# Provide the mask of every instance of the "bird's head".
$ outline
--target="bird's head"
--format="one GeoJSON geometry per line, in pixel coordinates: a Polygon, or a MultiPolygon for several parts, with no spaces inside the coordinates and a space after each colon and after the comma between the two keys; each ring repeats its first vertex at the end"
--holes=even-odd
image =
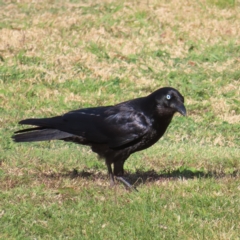
{"type": "Polygon", "coordinates": [[[169,115],[176,113],[174,112],[179,112],[181,115],[186,116],[186,109],[184,105],[184,98],[176,89],[169,87],[163,87],[165,88],[161,88],[151,94],[154,96],[156,103],[157,110],[158,114],[166,115],[171,114],[169,115]]]}

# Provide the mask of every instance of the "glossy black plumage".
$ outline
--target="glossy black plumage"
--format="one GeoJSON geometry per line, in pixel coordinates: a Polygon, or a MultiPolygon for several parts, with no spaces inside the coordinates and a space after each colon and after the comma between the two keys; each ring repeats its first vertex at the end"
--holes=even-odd
{"type": "Polygon", "coordinates": [[[37,126],[33,128],[16,131],[13,137],[14,141],[19,142],[44,141],[49,140],[62,140],[90,146],[100,157],[105,159],[110,177],[112,185],[114,181],[113,174],[122,181],[126,181],[120,177],[124,174],[123,166],[125,161],[132,153],[148,148],[159,140],[165,132],[172,119],[175,112],[179,112],[183,115],[186,115],[186,110],[184,106],[184,97],[175,89],[167,87],[159,89],[148,96],[127,101],[113,106],[109,106],[81,109],[69,112],[63,115],[50,118],[30,119],[26,119],[19,122],[20,124],[37,126]],[[112,163],[115,168],[112,174],[112,163]]]}

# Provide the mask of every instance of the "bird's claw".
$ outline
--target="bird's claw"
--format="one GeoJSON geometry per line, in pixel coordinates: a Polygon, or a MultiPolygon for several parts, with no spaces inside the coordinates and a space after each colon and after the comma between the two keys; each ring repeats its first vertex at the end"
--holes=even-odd
{"type": "Polygon", "coordinates": [[[127,189],[132,191],[133,190],[138,192],[137,188],[126,181],[123,177],[115,176],[115,177],[118,181],[122,182],[127,189]]]}

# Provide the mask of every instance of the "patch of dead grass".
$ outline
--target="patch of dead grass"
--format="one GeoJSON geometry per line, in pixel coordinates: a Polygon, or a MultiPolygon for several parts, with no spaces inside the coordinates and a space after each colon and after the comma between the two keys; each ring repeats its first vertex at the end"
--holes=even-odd
{"type": "MultiPolygon", "coordinates": [[[[222,9],[208,4],[206,0],[191,2],[182,0],[160,1],[151,0],[147,1],[127,1],[119,3],[123,6],[113,14],[110,10],[105,9],[108,3],[116,4],[116,1],[92,1],[73,3],[62,1],[52,4],[52,1],[34,2],[26,0],[21,2],[4,4],[0,10],[0,20],[8,26],[0,28],[0,53],[7,61],[3,64],[10,66],[16,64],[16,55],[22,51],[25,56],[42,58],[42,62],[34,65],[17,63],[19,69],[25,71],[36,71],[35,77],[21,80],[18,87],[9,87],[10,92],[19,91],[22,83],[29,83],[30,87],[26,90],[31,90],[31,84],[38,84],[42,81],[49,83],[63,83],[73,79],[80,79],[84,81],[90,78],[106,82],[110,79],[117,77],[127,80],[132,83],[153,89],[169,84],[160,75],[158,80],[149,74],[144,74],[144,70],[153,69],[154,73],[163,72],[167,73],[181,69],[185,73],[190,74],[195,71],[191,65],[196,63],[181,63],[176,67],[173,58],[185,58],[189,52],[189,46],[194,45],[198,46],[194,51],[200,54],[208,47],[218,43],[224,46],[234,39],[235,44],[239,44],[240,24],[240,13],[237,7],[222,9]],[[88,49],[91,42],[105,49],[110,59],[101,59],[88,49]],[[153,52],[158,50],[165,51],[171,56],[164,61],[153,57],[145,53],[153,52]],[[146,13],[142,19],[137,20],[133,17],[140,12],[146,13]],[[134,63],[128,60],[129,55],[133,55],[138,59],[134,63]],[[78,64],[89,70],[87,73],[78,69],[78,64]],[[107,15],[109,20],[104,20],[107,15]]],[[[240,95],[239,81],[237,80],[216,89],[217,94],[209,100],[215,115],[224,121],[231,123],[239,123],[240,117],[226,100],[216,96],[234,90],[236,95],[240,95]]],[[[203,70],[220,72],[238,70],[237,59],[232,58],[222,62],[206,62],[200,63],[203,70]]],[[[61,93],[57,91],[49,89],[41,93],[37,93],[37,96],[46,99],[57,98],[61,93]]],[[[72,93],[65,95],[65,101],[85,101],[81,95],[72,93]]],[[[194,117],[195,121],[201,121],[203,114],[195,113],[194,117]]],[[[1,94],[1,99],[7,107],[8,98],[1,94]]],[[[98,95],[103,94],[105,86],[98,90],[98,95]]],[[[205,79],[213,84],[214,79],[205,79]]],[[[127,86],[123,81],[122,88],[127,86]]],[[[43,110],[50,111],[47,107],[43,110]]],[[[191,103],[191,99],[187,100],[191,103]]]]}
{"type": "Polygon", "coordinates": [[[213,109],[214,114],[224,121],[231,123],[239,123],[240,121],[240,115],[236,114],[237,113],[233,110],[231,110],[231,108],[229,104],[228,104],[226,99],[218,98],[210,98],[211,105],[213,106],[212,111],[213,109]]]}

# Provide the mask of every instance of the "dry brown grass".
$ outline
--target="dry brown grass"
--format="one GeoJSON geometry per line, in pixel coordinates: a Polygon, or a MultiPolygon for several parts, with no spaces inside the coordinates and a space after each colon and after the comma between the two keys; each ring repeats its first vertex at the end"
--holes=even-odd
{"type": "MultiPolygon", "coordinates": [[[[138,54],[143,51],[152,51],[160,49],[169,53],[172,59],[186,57],[191,43],[199,45],[195,51],[201,53],[207,47],[221,42],[222,45],[228,44],[229,40],[234,39],[235,44],[239,44],[240,28],[240,12],[238,7],[239,1],[236,1],[236,7],[221,9],[203,0],[194,2],[181,0],[165,1],[150,0],[146,1],[128,1],[118,2],[124,6],[109,18],[110,24],[103,20],[106,13],[104,9],[106,3],[116,3],[116,1],[101,1],[97,0],[83,3],[71,3],[63,1],[54,4],[57,13],[49,9],[53,8],[53,1],[28,1],[10,2],[0,8],[1,21],[11,27],[0,29],[0,52],[9,66],[14,64],[16,54],[24,50],[26,56],[43,58],[47,65],[32,66],[26,65],[18,66],[23,70],[33,69],[46,72],[45,82],[64,82],[77,77],[83,81],[88,78],[96,78],[105,81],[115,77],[128,78],[130,82],[157,88],[158,84],[151,76],[145,75],[138,68],[146,69],[146,64],[156,72],[166,71],[167,72],[174,71],[175,67],[172,60],[162,61],[157,61],[149,56],[145,59],[138,59],[137,63],[126,63],[125,59],[131,54],[138,54]],[[117,59],[111,65],[107,59],[100,60],[88,49],[91,41],[106,48],[110,59],[117,59]],[[149,16],[143,20],[148,25],[145,29],[132,16],[142,12],[149,16]],[[81,64],[90,70],[90,75],[83,72],[77,72],[72,68],[76,64],[81,64]],[[95,13],[89,11],[83,14],[84,8],[95,7],[95,13]],[[119,70],[124,67],[124,71],[119,70]],[[101,18],[103,23],[99,22],[101,18]]],[[[228,111],[226,100],[222,98],[214,112],[223,119],[233,123],[239,121],[239,116],[232,111],[228,111]]],[[[237,64],[233,64],[240,59],[230,59],[226,62],[213,64],[205,63],[201,65],[207,70],[213,70],[221,72],[227,69],[234,71],[238,70],[237,64]]],[[[182,65],[183,72],[189,73],[193,71],[191,66],[182,65]]],[[[78,101],[83,99],[75,95],[70,95],[68,101],[74,100],[78,101]]],[[[37,73],[34,78],[26,80],[30,83],[38,82],[39,77],[37,73]]],[[[235,87],[239,93],[239,81],[235,81],[235,87]]],[[[221,92],[226,91],[226,86],[217,90],[221,92]]],[[[213,106],[218,99],[213,98],[211,102],[213,106]]],[[[50,91],[47,95],[57,94],[50,91]]]]}
{"type": "MultiPolygon", "coordinates": [[[[127,25],[125,21],[114,24],[108,30],[103,24],[96,27],[84,28],[82,24],[85,24],[90,21],[97,22],[100,14],[101,16],[101,6],[110,1],[94,1],[82,4],[70,4],[67,2],[59,2],[57,7],[64,7],[64,12],[59,14],[48,12],[41,12],[42,9],[51,8],[52,1],[36,2],[26,1],[28,9],[30,13],[30,17],[20,11],[17,4],[10,4],[0,10],[1,15],[4,16],[4,21],[12,21],[11,29],[2,28],[0,31],[0,51],[4,53],[5,57],[13,56],[16,52],[22,49],[27,50],[27,55],[38,55],[44,53],[46,61],[55,65],[57,61],[64,62],[64,68],[67,70],[71,69],[72,62],[79,61],[84,63],[89,67],[95,69],[96,74],[106,78],[103,72],[109,72],[107,64],[103,62],[99,63],[93,55],[85,50],[90,41],[96,42],[101,45],[102,44],[108,48],[110,57],[120,53],[123,55],[136,54],[146,46],[150,49],[158,49],[160,46],[168,51],[172,57],[184,57],[188,51],[186,45],[186,41],[199,42],[201,46],[198,51],[203,51],[206,45],[222,42],[227,42],[229,38],[235,38],[238,45],[239,41],[240,21],[239,23],[240,13],[237,8],[220,9],[211,5],[207,5],[205,1],[196,2],[182,1],[159,2],[154,0],[136,2],[130,1],[125,1],[122,9],[112,16],[115,19],[126,19],[137,12],[147,12],[149,16],[148,20],[154,23],[146,30],[152,34],[145,33],[142,27],[133,27],[135,23],[127,25]],[[90,13],[83,15],[80,6],[84,7],[97,6],[99,14],[95,15],[90,13]],[[67,36],[62,36],[61,31],[65,29],[67,30],[72,26],[79,26],[81,30],[73,30],[67,32],[67,36]],[[67,39],[71,39],[71,45],[78,44],[81,40],[82,44],[73,49],[67,39]],[[27,29],[23,24],[30,24],[27,29]],[[132,34],[137,31],[139,36],[132,34]],[[12,16],[16,17],[13,18],[19,21],[13,21],[12,16]],[[121,32],[124,33],[121,38],[121,32]]],[[[23,5],[25,1],[20,1],[19,6],[23,5]]],[[[71,74],[68,70],[66,74],[71,74]]]]}

